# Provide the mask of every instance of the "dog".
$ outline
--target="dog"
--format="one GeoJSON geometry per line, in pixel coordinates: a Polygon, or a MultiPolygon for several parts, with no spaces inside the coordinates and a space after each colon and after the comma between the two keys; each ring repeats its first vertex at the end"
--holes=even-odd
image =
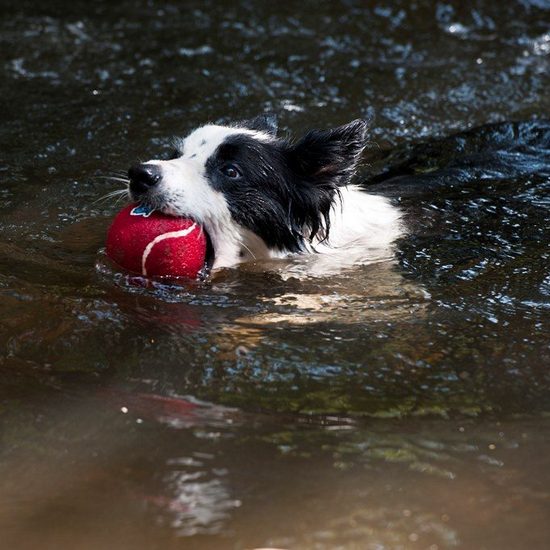
{"type": "Polygon", "coordinates": [[[367,123],[360,119],[330,130],[312,130],[296,141],[278,137],[276,120],[268,115],[232,125],[208,124],[192,131],[186,138],[177,141],[174,153],[166,160],[152,160],[132,166],[128,171],[130,200],[169,215],[191,217],[204,229],[209,241],[207,263],[210,270],[233,267],[244,262],[270,260],[308,255],[317,258],[315,272],[324,274],[352,265],[391,257],[392,244],[404,231],[401,213],[387,198],[366,192],[352,182],[367,142],[367,123]]]}

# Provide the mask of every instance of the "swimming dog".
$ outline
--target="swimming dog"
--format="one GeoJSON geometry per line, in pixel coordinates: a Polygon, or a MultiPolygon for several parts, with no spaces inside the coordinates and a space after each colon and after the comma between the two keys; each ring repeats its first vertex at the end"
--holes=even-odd
{"type": "Polygon", "coordinates": [[[209,239],[208,265],[214,270],[253,260],[265,260],[303,255],[313,255],[324,260],[316,266],[325,274],[333,266],[352,265],[390,257],[392,243],[403,231],[399,209],[384,197],[367,193],[352,182],[367,142],[367,123],[360,119],[330,130],[312,130],[296,141],[278,137],[275,118],[263,116],[233,125],[208,124],[192,131],[186,138],[177,140],[174,154],[167,160],[152,160],[132,166],[128,171],[130,199],[169,215],[191,217],[202,226],[209,239]]]}

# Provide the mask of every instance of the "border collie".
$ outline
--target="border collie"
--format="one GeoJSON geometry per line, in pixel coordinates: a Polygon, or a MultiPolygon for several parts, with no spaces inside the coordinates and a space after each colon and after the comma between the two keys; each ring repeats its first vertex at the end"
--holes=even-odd
{"type": "Polygon", "coordinates": [[[282,258],[304,254],[331,258],[327,265],[339,266],[374,261],[391,257],[391,244],[403,232],[399,210],[384,197],[370,194],[351,184],[366,143],[367,123],[361,119],[330,130],[312,130],[296,142],[277,137],[276,123],[273,117],[263,116],[252,120],[229,126],[207,125],[200,127],[176,143],[176,150],[169,160],[152,160],[131,167],[128,173],[130,198],[150,209],[156,209],[169,215],[190,217],[200,224],[209,238],[209,267],[215,269],[234,266],[244,261],[282,258]]]}

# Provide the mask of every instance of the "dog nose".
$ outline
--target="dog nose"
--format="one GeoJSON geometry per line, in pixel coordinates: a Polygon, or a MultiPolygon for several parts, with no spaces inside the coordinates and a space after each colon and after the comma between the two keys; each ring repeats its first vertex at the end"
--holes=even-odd
{"type": "Polygon", "coordinates": [[[128,176],[130,181],[130,191],[137,193],[144,193],[156,185],[161,178],[161,172],[159,167],[153,164],[138,164],[131,167],[128,172],[128,176]]]}

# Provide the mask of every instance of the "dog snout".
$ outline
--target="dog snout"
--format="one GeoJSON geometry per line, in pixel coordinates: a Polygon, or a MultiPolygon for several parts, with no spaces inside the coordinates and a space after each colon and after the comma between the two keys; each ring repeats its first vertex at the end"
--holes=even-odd
{"type": "Polygon", "coordinates": [[[146,192],[157,184],[161,178],[161,171],[159,167],[153,164],[138,164],[131,167],[128,172],[128,176],[130,181],[130,191],[137,194],[141,194],[146,192]]]}

